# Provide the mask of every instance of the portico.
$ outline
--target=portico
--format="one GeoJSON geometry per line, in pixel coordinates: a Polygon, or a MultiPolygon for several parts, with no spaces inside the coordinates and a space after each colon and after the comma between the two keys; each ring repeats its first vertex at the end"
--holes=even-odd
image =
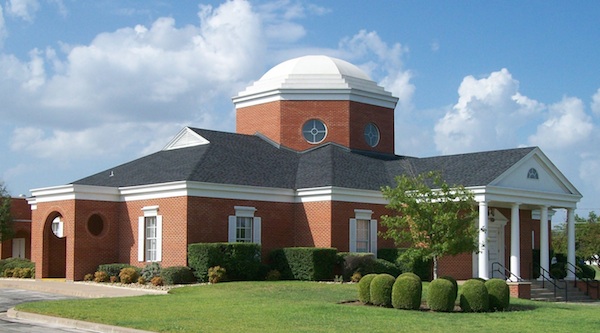
{"type": "MultiPolygon", "coordinates": [[[[530,153],[529,157],[522,160],[521,165],[516,165],[488,185],[473,189],[479,207],[478,228],[479,253],[474,254],[473,276],[487,279],[501,275],[511,281],[516,282],[529,275],[530,267],[522,267],[522,257],[524,253],[530,253],[533,248],[522,248],[523,226],[523,212],[531,212],[531,216],[527,219],[527,223],[539,223],[539,226],[527,226],[540,231],[532,233],[532,240],[525,243],[533,245],[539,242],[541,274],[548,278],[547,273],[550,269],[550,219],[555,209],[565,209],[567,218],[568,246],[567,261],[575,266],[575,240],[574,227],[576,206],[581,197],[580,193],[560,172],[538,148],[530,153]],[[505,242],[505,227],[507,223],[511,226],[506,232],[510,242],[505,242]],[[504,258],[504,253],[508,254],[509,261],[504,258]],[[505,274],[501,274],[498,270],[505,270],[505,274]],[[527,273],[522,271],[528,269],[527,273]]],[[[567,279],[575,279],[573,272],[568,272],[567,279]]]]}

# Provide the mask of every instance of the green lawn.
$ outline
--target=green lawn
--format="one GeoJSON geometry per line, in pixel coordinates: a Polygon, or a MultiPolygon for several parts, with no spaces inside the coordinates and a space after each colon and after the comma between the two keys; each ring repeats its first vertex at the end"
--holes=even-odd
{"type": "Polygon", "coordinates": [[[35,302],[17,306],[18,310],[27,311],[160,332],[366,332],[480,332],[484,331],[491,332],[593,332],[599,328],[598,306],[555,304],[512,299],[510,312],[474,314],[470,313],[440,313],[416,311],[405,311],[367,306],[337,304],[341,301],[356,299],[357,285],[282,281],[278,282],[241,282],[180,288],[172,290],[169,295],[153,295],[125,298],[68,300],[48,302],[35,302]]]}
{"type": "Polygon", "coordinates": [[[597,265],[591,265],[591,267],[593,267],[596,272],[595,278],[596,280],[600,280],[600,267],[597,265]]]}

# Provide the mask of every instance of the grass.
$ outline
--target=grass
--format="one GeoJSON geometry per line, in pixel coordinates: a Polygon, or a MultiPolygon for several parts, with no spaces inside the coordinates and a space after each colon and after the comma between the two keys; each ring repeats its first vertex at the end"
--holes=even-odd
{"type": "Polygon", "coordinates": [[[179,288],[173,290],[167,295],[151,295],[123,298],[67,300],[29,303],[16,306],[19,310],[159,332],[281,332],[351,332],[358,331],[381,332],[407,331],[414,332],[492,332],[505,331],[509,332],[568,331],[592,332],[598,328],[598,307],[594,306],[547,303],[511,299],[511,311],[491,313],[440,313],[417,311],[406,311],[368,306],[337,304],[342,301],[357,299],[357,286],[350,284],[331,284],[308,282],[280,281],[276,282],[241,282],[179,288]]]}
{"type": "Polygon", "coordinates": [[[596,273],[595,278],[595,280],[600,280],[600,267],[597,265],[591,265],[592,269],[593,267],[596,273]]]}

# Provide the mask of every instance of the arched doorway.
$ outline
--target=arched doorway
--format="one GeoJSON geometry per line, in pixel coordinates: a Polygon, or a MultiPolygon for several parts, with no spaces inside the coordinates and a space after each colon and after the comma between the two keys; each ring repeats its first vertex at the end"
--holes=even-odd
{"type": "Polygon", "coordinates": [[[64,278],[66,275],[66,239],[64,231],[64,218],[60,213],[56,212],[49,215],[44,226],[44,241],[43,260],[46,268],[42,274],[42,278],[64,278]]]}

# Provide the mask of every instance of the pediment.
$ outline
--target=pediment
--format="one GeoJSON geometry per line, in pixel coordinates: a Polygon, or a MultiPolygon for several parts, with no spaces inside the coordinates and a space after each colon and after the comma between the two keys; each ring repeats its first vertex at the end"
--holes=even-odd
{"type": "Polygon", "coordinates": [[[548,158],[539,148],[536,148],[488,185],[500,187],[517,189],[540,192],[563,194],[582,195],[548,158]]]}
{"type": "Polygon", "coordinates": [[[207,139],[203,137],[188,127],[184,127],[162,150],[170,150],[201,145],[211,143],[207,139]]]}

